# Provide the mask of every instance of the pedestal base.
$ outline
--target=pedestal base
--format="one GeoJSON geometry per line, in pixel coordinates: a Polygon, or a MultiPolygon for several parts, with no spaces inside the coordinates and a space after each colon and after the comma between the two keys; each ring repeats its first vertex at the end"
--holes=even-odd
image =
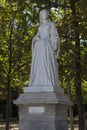
{"type": "Polygon", "coordinates": [[[22,94],[21,94],[17,100],[13,102],[19,106],[19,130],[68,130],[68,126],[67,117],[68,106],[72,104],[69,100],[67,96],[66,97],[63,93],[49,92],[30,92],[22,94]]]}
{"type": "Polygon", "coordinates": [[[67,107],[59,105],[59,106],[52,105],[48,106],[42,105],[44,106],[40,105],[42,106],[28,106],[28,105],[26,106],[21,106],[19,110],[21,112],[20,115],[19,122],[20,130],[68,130],[67,113],[67,107]],[[40,107],[45,110],[44,111],[44,112],[41,113],[41,111],[39,111],[35,113],[35,111],[34,112],[33,109],[35,110],[36,109],[34,108],[40,109],[40,107]],[[32,111],[29,112],[29,108],[30,110],[32,109],[32,111]],[[25,110],[25,114],[24,112],[25,110]]]}

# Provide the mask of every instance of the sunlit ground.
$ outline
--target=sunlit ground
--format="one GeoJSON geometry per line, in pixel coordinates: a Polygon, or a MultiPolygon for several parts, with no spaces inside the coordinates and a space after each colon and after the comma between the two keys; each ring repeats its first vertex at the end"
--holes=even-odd
{"type": "MultiPolygon", "coordinates": [[[[19,130],[18,126],[18,122],[17,121],[15,122],[11,122],[10,125],[9,130],[19,130]]],[[[0,130],[6,130],[5,125],[5,123],[4,122],[0,122],[0,130]]],[[[74,125],[74,130],[78,130],[78,126],[76,125],[74,125]]],[[[70,128],[67,130],[72,130],[70,128]]]]}
{"type": "MultiPolygon", "coordinates": [[[[11,124],[10,122],[9,130],[19,130],[18,127],[18,122],[12,122],[11,124]]],[[[4,122],[0,122],[0,130],[6,130],[6,124],[4,122]]]]}

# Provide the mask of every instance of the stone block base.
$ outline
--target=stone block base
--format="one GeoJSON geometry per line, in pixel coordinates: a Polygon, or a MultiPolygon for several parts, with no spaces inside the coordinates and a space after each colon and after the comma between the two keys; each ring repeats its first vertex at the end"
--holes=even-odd
{"type": "Polygon", "coordinates": [[[13,102],[19,106],[19,130],[68,130],[68,126],[67,117],[68,106],[72,104],[69,100],[68,97],[63,94],[63,92],[59,93],[51,92],[28,92],[30,93],[25,93],[20,95],[18,99],[15,101],[13,102]]]}
{"type": "Polygon", "coordinates": [[[57,106],[53,105],[47,106],[43,105],[45,106],[30,106],[26,105],[28,106],[21,106],[19,110],[20,112],[19,122],[20,130],[68,130],[67,113],[67,107],[63,106],[59,106],[61,105],[57,106]],[[36,111],[35,113],[35,109],[39,109],[36,111]]]}

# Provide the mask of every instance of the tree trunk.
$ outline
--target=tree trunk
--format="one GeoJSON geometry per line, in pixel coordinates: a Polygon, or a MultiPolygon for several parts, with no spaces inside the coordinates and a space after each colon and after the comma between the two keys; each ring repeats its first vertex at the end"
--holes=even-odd
{"type": "Polygon", "coordinates": [[[7,101],[6,114],[6,130],[9,130],[9,124],[10,118],[9,120],[10,110],[10,90],[11,92],[10,87],[10,78],[8,74],[8,78],[7,89],[7,101]]]}
{"type": "MultiPolygon", "coordinates": [[[[72,106],[69,106],[69,112],[70,122],[70,126],[71,130],[74,130],[73,119],[73,110],[72,106]]],[[[68,76],[67,86],[67,90],[69,99],[71,100],[71,91],[70,78],[68,76]]]]}
{"type": "Polygon", "coordinates": [[[11,100],[12,102],[11,93],[11,84],[10,86],[11,82],[11,77],[12,63],[12,40],[13,26],[13,22],[11,22],[10,25],[10,29],[11,31],[10,32],[8,46],[8,53],[9,51],[8,58],[9,56],[8,63],[8,70],[7,83],[7,102],[6,115],[6,130],[9,130],[9,125],[10,117],[12,117],[12,109],[11,100]]]}
{"type": "Polygon", "coordinates": [[[83,102],[82,91],[81,84],[82,86],[81,81],[81,70],[80,55],[80,43],[78,34],[75,34],[76,36],[75,53],[75,80],[76,94],[77,106],[78,110],[79,122],[79,130],[85,130],[84,117],[84,113],[83,102]]]}
{"type": "Polygon", "coordinates": [[[84,116],[83,101],[82,93],[81,82],[81,65],[80,60],[81,62],[80,53],[80,45],[79,32],[78,23],[76,11],[75,6],[74,0],[70,0],[70,2],[72,13],[73,23],[75,35],[75,80],[76,94],[76,98],[78,111],[79,125],[79,130],[85,130],[84,116]]]}

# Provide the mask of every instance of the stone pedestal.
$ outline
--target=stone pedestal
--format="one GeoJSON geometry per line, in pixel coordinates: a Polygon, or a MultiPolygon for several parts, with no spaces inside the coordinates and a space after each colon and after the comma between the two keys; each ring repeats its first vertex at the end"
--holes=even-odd
{"type": "Polygon", "coordinates": [[[42,91],[36,92],[29,91],[24,93],[19,96],[19,97],[14,103],[19,106],[19,130],[68,130],[68,122],[67,118],[68,106],[72,104],[69,100],[67,96],[65,96],[62,88],[59,88],[59,91],[55,92],[56,91],[51,91],[45,92],[47,91],[40,92],[42,91]]]}

